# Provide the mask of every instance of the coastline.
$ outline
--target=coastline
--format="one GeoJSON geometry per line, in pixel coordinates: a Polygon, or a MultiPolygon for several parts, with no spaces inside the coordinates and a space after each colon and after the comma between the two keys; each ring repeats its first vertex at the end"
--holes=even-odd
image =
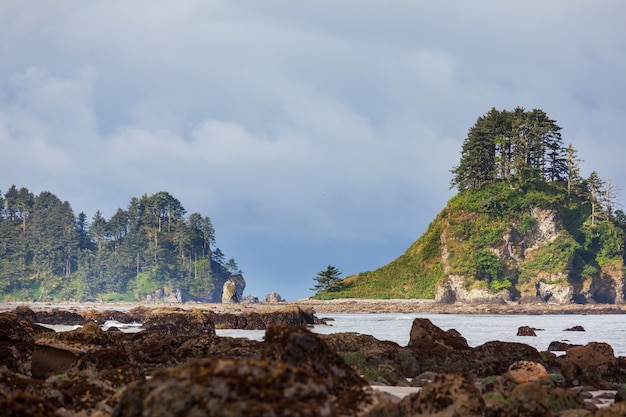
{"type": "Polygon", "coordinates": [[[267,312],[279,310],[291,305],[311,308],[316,314],[341,313],[366,314],[385,313],[397,313],[406,314],[417,313],[440,314],[505,314],[509,315],[518,314],[536,315],[553,314],[626,314],[626,304],[562,304],[540,303],[472,304],[467,303],[445,304],[423,299],[344,299],[328,300],[298,299],[300,300],[276,303],[198,303],[194,302],[182,303],[126,302],[109,303],[85,302],[0,302],[0,312],[14,310],[17,306],[26,305],[35,311],[56,310],[81,311],[93,310],[97,311],[108,310],[128,311],[139,306],[150,308],[171,308],[211,310],[217,313],[267,312]]]}

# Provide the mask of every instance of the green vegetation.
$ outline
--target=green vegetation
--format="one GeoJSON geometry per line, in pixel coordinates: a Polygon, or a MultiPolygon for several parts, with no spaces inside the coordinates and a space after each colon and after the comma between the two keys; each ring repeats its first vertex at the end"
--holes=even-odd
{"type": "Polygon", "coordinates": [[[595,171],[586,179],[580,177],[577,153],[572,145],[563,146],[559,126],[541,110],[525,111],[522,107],[511,111],[492,109],[471,128],[464,142],[459,165],[452,170],[452,183],[459,191],[431,223],[426,232],[399,257],[381,268],[344,278],[338,291],[323,291],[314,297],[319,299],[342,298],[434,298],[437,286],[452,275],[463,277],[466,289],[483,289],[495,293],[507,289],[513,298],[534,293],[537,283],[571,285],[579,293],[586,291],[603,275],[623,276],[626,216],[617,206],[617,187],[609,180],[603,181],[595,171]],[[552,225],[554,230],[541,230],[546,225],[552,225]]]}
{"type": "Polygon", "coordinates": [[[317,293],[324,291],[331,292],[335,292],[341,290],[341,285],[340,278],[341,272],[335,267],[329,264],[326,269],[318,272],[314,280],[316,283],[311,289],[311,291],[315,291],[317,293]]]}
{"type": "Polygon", "coordinates": [[[126,210],[120,208],[107,220],[98,210],[89,223],[84,212],[75,216],[70,204],[47,191],[35,196],[25,188],[18,189],[13,185],[5,194],[0,193],[0,300],[27,300],[130,301],[161,297],[179,291],[185,298],[207,301],[220,301],[222,284],[231,277],[242,274],[233,258],[226,261],[220,249],[215,246],[215,232],[210,218],[197,213],[185,217],[186,211],[178,200],[165,191],[131,199],[126,210]]]}

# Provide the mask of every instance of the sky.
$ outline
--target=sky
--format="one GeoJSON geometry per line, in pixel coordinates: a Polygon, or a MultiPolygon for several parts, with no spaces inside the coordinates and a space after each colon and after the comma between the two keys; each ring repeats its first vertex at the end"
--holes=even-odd
{"type": "Polygon", "coordinates": [[[48,190],[91,219],[98,209],[109,219],[118,207],[126,208],[131,198],[166,190],[180,201],[188,212],[210,216],[216,231],[217,246],[243,270],[247,285],[245,294],[261,297],[274,290],[289,301],[312,296],[313,277],[328,265],[336,266],[345,276],[378,268],[402,254],[423,232],[456,191],[449,189],[452,168],[459,162],[461,146],[469,128],[490,109],[541,108],[562,127],[563,141],[577,148],[583,177],[593,171],[626,188],[626,24],[626,3],[622,0],[565,0],[510,2],[499,1],[341,0],[308,2],[263,0],[104,0],[0,0],[0,190],[4,192],[13,184],[35,193],[48,190]]]}

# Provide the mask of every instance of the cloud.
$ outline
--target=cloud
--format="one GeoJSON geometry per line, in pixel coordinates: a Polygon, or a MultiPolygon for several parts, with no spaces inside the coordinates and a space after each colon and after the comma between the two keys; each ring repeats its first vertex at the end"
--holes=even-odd
{"type": "Polygon", "coordinates": [[[211,216],[218,232],[244,270],[280,280],[290,279],[259,263],[275,252],[293,260],[293,269],[328,255],[346,259],[344,272],[375,268],[372,263],[402,252],[423,230],[454,192],[449,190],[450,169],[456,164],[467,129],[490,108],[542,108],[563,127],[564,140],[577,146],[585,171],[594,169],[622,184],[626,183],[620,156],[626,149],[621,137],[626,128],[626,53],[625,4],[612,0],[513,4],[488,0],[459,4],[396,0],[384,3],[354,0],[293,4],[280,1],[123,1],[87,2],[72,0],[25,6],[22,1],[6,0],[0,18],[0,168],[4,189],[15,183],[37,192],[48,189],[90,216],[99,208],[108,216],[134,196],[165,190],[176,196],[188,209],[211,216]],[[258,244],[271,241],[261,257],[258,244]]]}

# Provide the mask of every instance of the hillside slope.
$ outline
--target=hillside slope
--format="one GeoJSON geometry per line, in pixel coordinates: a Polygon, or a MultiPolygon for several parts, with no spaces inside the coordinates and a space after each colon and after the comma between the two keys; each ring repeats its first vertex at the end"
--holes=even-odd
{"type": "Polygon", "coordinates": [[[505,181],[495,181],[477,189],[464,190],[451,199],[431,223],[426,232],[399,257],[381,268],[347,277],[314,297],[319,299],[342,298],[425,298],[445,302],[499,302],[512,301],[531,302],[544,301],[558,303],[624,303],[624,222],[616,218],[591,220],[591,207],[585,200],[568,195],[563,185],[539,180],[514,189],[505,181]]]}

